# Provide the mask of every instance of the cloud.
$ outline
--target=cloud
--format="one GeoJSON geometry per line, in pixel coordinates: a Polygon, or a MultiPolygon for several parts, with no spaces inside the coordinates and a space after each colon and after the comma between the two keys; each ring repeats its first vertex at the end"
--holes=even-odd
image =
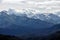
{"type": "Polygon", "coordinates": [[[3,0],[0,0],[0,4],[2,1],[3,0]]]}
{"type": "Polygon", "coordinates": [[[3,9],[14,8],[18,10],[23,9],[29,9],[27,8],[39,10],[42,12],[52,12],[59,11],[60,9],[60,0],[3,0],[2,3],[1,5],[0,3],[0,9],[3,9]]]}

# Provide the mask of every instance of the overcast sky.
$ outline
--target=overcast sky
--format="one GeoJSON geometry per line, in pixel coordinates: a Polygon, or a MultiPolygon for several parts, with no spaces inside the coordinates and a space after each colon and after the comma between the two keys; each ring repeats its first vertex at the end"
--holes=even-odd
{"type": "Polygon", "coordinates": [[[32,9],[39,10],[41,12],[49,12],[47,13],[53,12],[60,11],[60,0],[0,0],[0,10],[6,9],[6,10],[10,8],[12,8],[17,10],[26,9],[32,9]]]}

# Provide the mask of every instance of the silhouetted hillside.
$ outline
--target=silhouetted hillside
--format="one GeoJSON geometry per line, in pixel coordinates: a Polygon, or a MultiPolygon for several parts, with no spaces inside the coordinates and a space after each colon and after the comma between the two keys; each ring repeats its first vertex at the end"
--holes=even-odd
{"type": "MultiPolygon", "coordinates": [[[[57,24],[52,27],[52,30],[53,28],[52,33],[49,34],[45,36],[32,36],[26,39],[27,40],[60,40],[60,24],[57,24]]],[[[51,28],[50,27],[50,29],[51,29],[51,28]]]]}
{"type": "MultiPolygon", "coordinates": [[[[54,33],[47,35],[49,36],[35,36],[25,37],[27,38],[20,37],[18,38],[14,36],[4,35],[0,35],[0,40],[60,40],[60,31],[55,31],[57,32],[52,32],[54,33]]],[[[58,27],[58,26],[57,25],[57,27],[58,27]]],[[[25,34],[25,36],[26,36],[26,35],[25,34]]]]}
{"type": "Polygon", "coordinates": [[[0,34],[0,40],[22,40],[22,38],[19,38],[14,36],[4,35],[0,34]]]}
{"type": "Polygon", "coordinates": [[[60,40],[60,31],[56,31],[58,32],[52,34],[48,36],[48,40],[60,40]]]}
{"type": "Polygon", "coordinates": [[[58,31],[54,33],[47,36],[33,36],[25,39],[28,40],[60,40],[60,31],[58,31]]]}
{"type": "Polygon", "coordinates": [[[33,36],[25,38],[19,37],[19,38],[14,36],[4,35],[0,34],[0,40],[60,40],[60,31],[58,31],[54,33],[47,36],[33,36]]]}

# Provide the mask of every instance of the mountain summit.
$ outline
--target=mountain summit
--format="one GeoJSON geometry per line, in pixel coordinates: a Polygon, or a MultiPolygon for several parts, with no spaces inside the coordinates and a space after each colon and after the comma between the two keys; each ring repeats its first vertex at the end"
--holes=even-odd
{"type": "MultiPolygon", "coordinates": [[[[26,27],[37,27],[37,28],[45,28],[52,25],[52,23],[48,23],[48,22],[39,19],[29,18],[29,17],[28,18],[26,14],[22,14],[19,16],[14,14],[14,12],[11,11],[12,14],[9,14],[9,15],[7,14],[8,12],[7,11],[2,11],[0,12],[1,15],[0,15],[0,27],[5,27],[6,26],[6,27],[9,27],[10,25],[15,24],[15,25],[26,26],[26,27]]],[[[10,13],[10,12],[9,12],[10,13]]]]}

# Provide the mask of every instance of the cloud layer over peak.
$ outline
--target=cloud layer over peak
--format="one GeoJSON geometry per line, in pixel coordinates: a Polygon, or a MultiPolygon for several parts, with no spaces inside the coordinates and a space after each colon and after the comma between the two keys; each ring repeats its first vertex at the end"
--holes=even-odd
{"type": "Polygon", "coordinates": [[[2,0],[0,4],[0,10],[5,9],[7,9],[12,8],[18,10],[31,8],[29,9],[35,9],[40,11],[41,12],[51,13],[52,12],[60,11],[60,0],[2,0]]]}

